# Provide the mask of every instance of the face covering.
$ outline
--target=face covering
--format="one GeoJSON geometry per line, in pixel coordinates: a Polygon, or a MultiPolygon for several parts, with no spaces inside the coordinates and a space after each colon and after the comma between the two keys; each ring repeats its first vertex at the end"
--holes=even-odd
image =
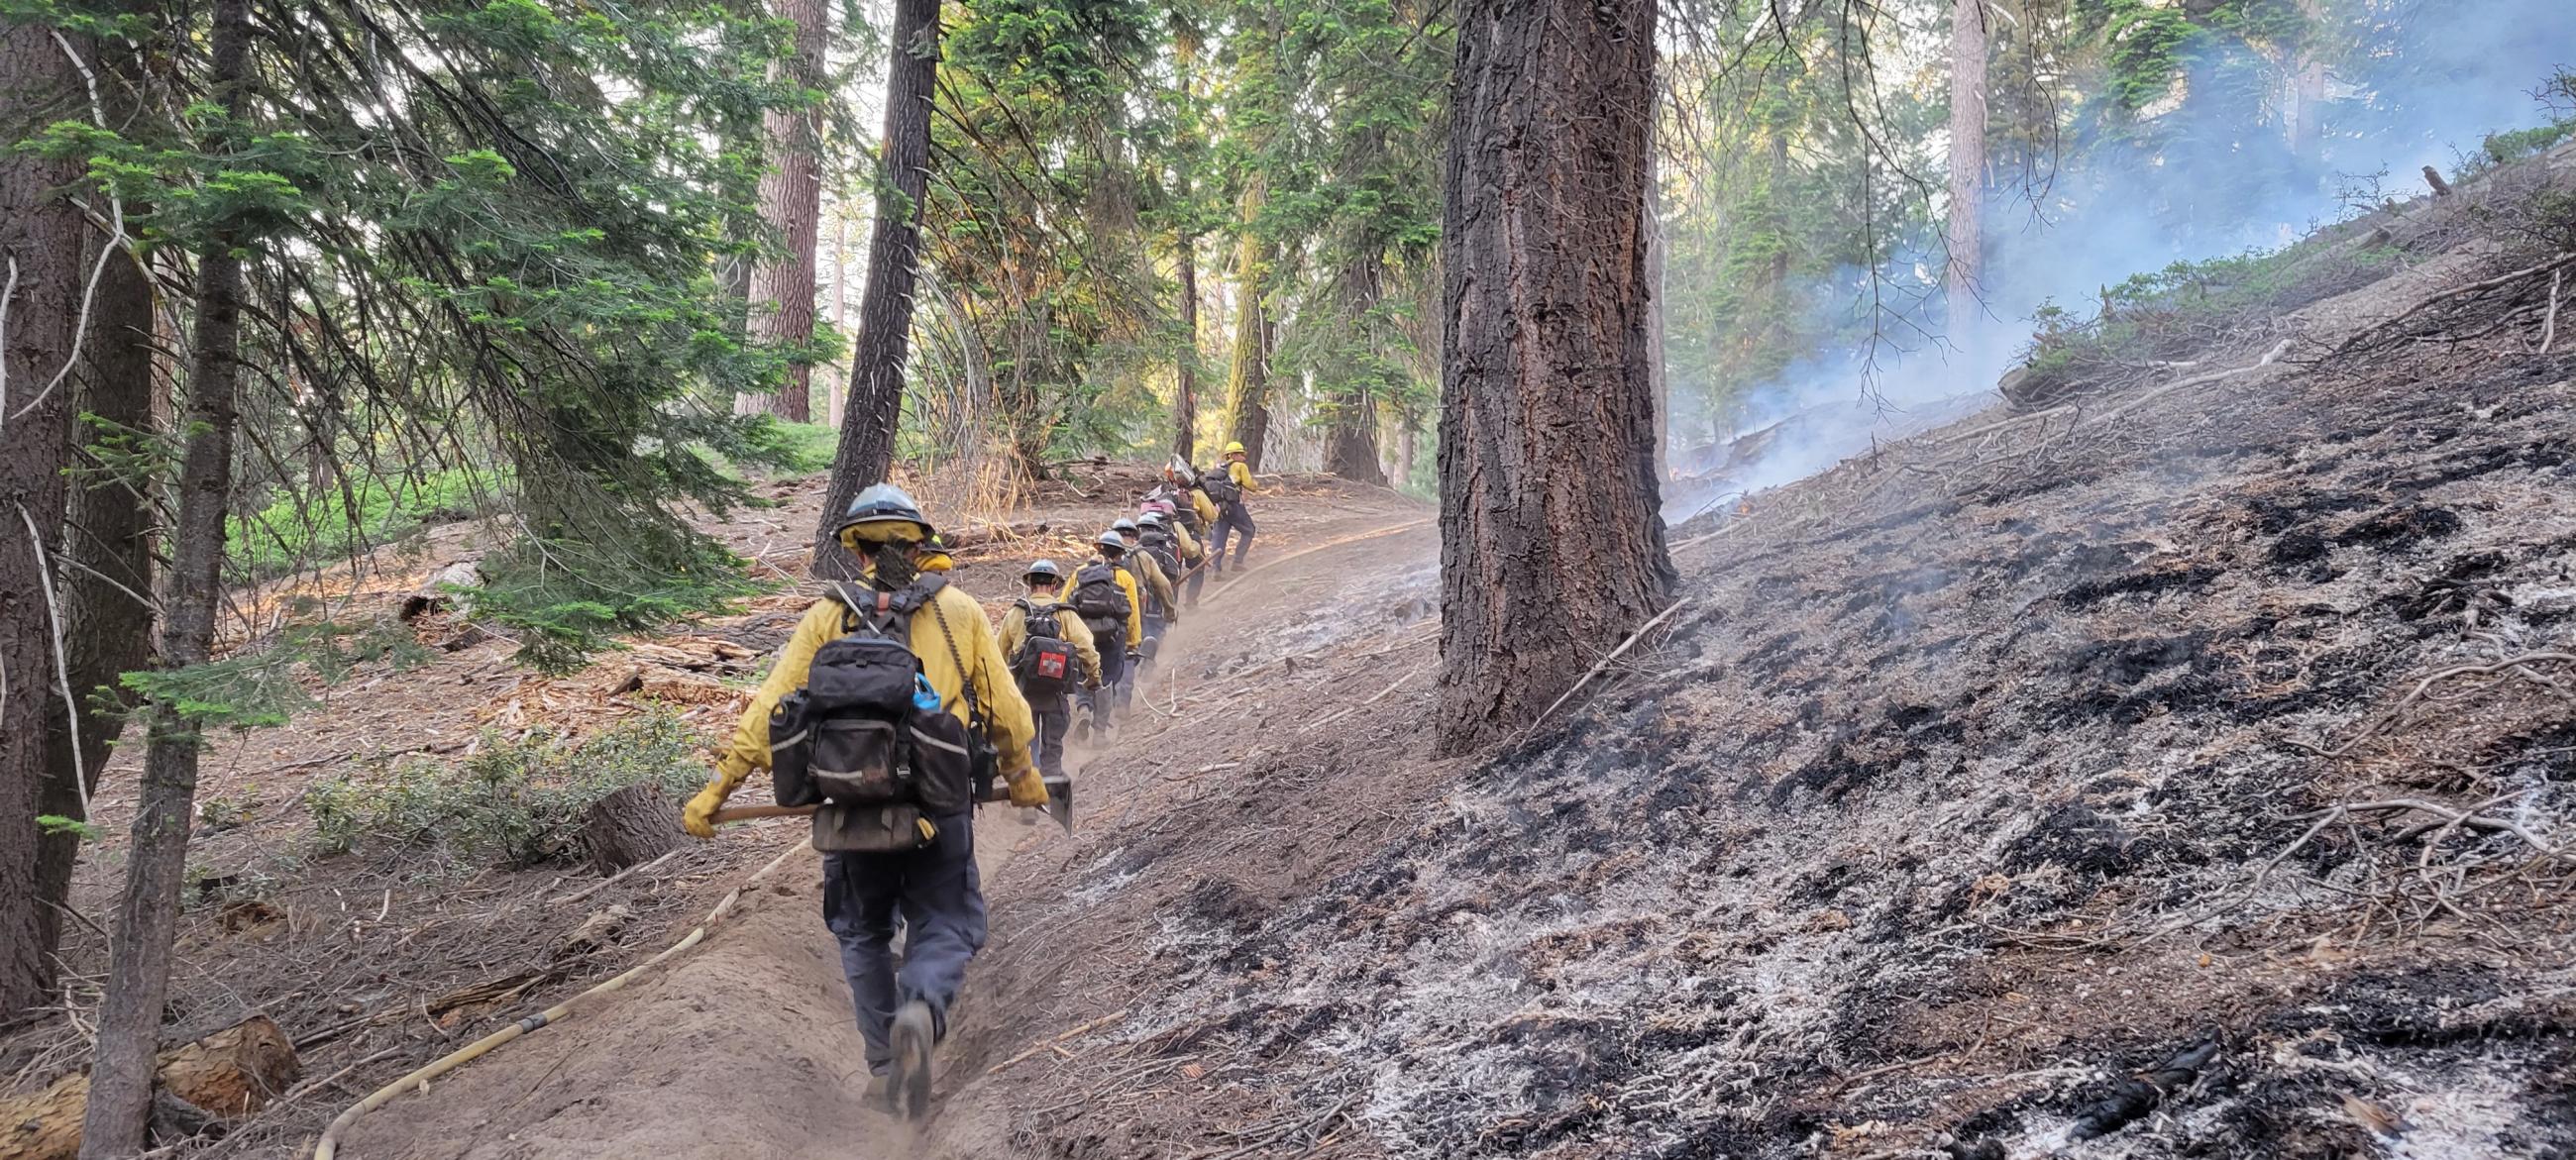
{"type": "Polygon", "coordinates": [[[876,546],[871,560],[876,584],[888,591],[899,590],[909,585],[919,574],[906,545],[887,541],[876,546]]]}

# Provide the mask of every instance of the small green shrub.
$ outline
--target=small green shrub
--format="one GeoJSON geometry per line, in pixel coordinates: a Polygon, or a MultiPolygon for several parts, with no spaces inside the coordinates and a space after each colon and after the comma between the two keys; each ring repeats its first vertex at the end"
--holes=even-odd
{"type": "Polygon", "coordinates": [[[254,580],[268,579],[308,567],[346,559],[437,521],[467,518],[482,509],[486,497],[505,482],[491,474],[455,468],[415,477],[373,478],[352,482],[347,492],[329,484],[310,492],[293,492],[282,495],[255,515],[231,518],[227,536],[233,566],[254,580]]]}
{"type": "Polygon", "coordinates": [[[582,851],[579,828],[584,811],[605,795],[634,784],[654,784],[676,800],[695,790],[706,778],[701,741],[676,714],[656,711],[574,744],[541,732],[520,741],[501,741],[487,734],[480,752],[459,762],[405,761],[380,778],[329,778],[311,785],[304,798],[321,848],[329,854],[387,847],[437,848],[465,862],[519,867],[573,858],[582,851]]]}
{"type": "Polygon", "coordinates": [[[475,616],[501,624],[519,637],[521,647],[514,660],[542,672],[560,674],[580,669],[594,652],[610,646],[618,634],[643,630],[688,615],[715,609],[762,590],[742,573],[741,562],[713,541],[682,530],[639,525],[622,541],[606,545],[566,539],[524,539],[481,561],[485,584],[474,591],[475,616]]]}
{"type": "Polygon", "coordinates": [[[260,787],[254,784],[246,788],[242,795],[213,795],[202,798],[198,804],[199,825],[208,833],[218,833],[242,827],[256,821],[268,805],[260,787]]]}
{"type": "Polygon", "coordinates": [[[2194,262],[2179,262],[2102,289],[2097,316],[2082,319],[2055,303],[2043,306],[2036,318],[2038,326],[2023,359],[2028,389],[2046,392],[2064,386],[2084,384],[2149,362],[2188,356],[2252,321],[2275,316],[2372,281],[2402,256],[2391,247],[2344,249],[2340,240],[2329,235],[2272,251],[2259,250],[2194,262]]]}
{"type": "Polygon", "coordinates": [[[785,470],[795,475],[808,475],[827,470],[837,454],[839,434],[837,429],[825,423],[805,423],[779,422],[777,426],[779,434],[779,445],[785,470]]]}

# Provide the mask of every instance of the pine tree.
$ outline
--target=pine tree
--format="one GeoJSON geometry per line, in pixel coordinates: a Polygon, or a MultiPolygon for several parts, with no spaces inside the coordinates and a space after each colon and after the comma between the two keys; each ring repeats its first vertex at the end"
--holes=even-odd
{"type": "Polygon", "coordinates": [[[764,124],[771,164],[759,187],[764,218],[778,233],[782,251],[754,267],[748,291],[756,336],[787,355],[783,381],[774,394],[753,397],[764,411],[796,423],[810,420],[811,343],[814,339],[822,181],[821,161],[822,97],[830,13],[828,0],[772,0],[779,19],[793,27],[790,50],[777,71],[780,82],[795,89],[798,103],[770,111],[764,124]]]}
{"type": "MultiPolygon", "coordinates": [[[[10,690],[0,709],[0,847],[0,1019],[41,1002],[54,977],[50,957],[58,942],[63,837],[38,821],[63,798],[49,772],[48,734],[64,680],[60,577],[50,558],[62,540],[67,488],[63,470],[72,441],[74,389],[69,384],[82,331],[87,226],[69,191],[82,175],[79,164],[67,158],[0,148],[0,295],[7,307],[0,325],[0,544],[0,668],[10,690]]],[[[0,21],[0,142],[20,142],[58,118],[86,118],[81,74],[50,26],[11,17],[0,21]]],[[[89,55],[88,37],[65,35],[71,51],[89,55]]]]}
{"type": "Polygon", "coordinates": [[[1441,701],[1434,719],[1443,748],[1456,753],[1507,735],[1532,720],[1598,658],[1663,608],[1677,579],[1665,543],[1654,465],[1644,213],[1654,98],[1656,4],[1651,0],[1469,0],[1460,13],[1443,239],[1445,333],[1440,451],[1443,601],[1441,701]]]}
{"type": "Polygon", "coordinates": [[[902,416],[903,378],[909,347],[920,250],[920,221],[927,184],[933,88],[940,48],[939,0],[896,0],[876,207],[860,307],[859,329],[837,450],[821,519],[814,538],[812,572],[819,577],[846,578],[856,574],[856,564],[838,544],[836,533],[842,513],[861,490],[888,477],[893,466],[896,432],[902,416]]]}

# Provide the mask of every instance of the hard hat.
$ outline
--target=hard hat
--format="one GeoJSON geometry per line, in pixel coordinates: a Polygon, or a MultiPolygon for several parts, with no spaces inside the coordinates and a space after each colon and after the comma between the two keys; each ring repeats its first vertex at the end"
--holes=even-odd
{"type": "Polygon", "coordinates": [[[927,540],[936,541],[937,534],[912,498],[902,489],[890,483],[880,483],[864,489],[850,504],[837,531],[840,539],[847,545],[860,540],[915,543],[927,540]]]}
{"type": "Polygon", "coordinates": [[[1122,552],[1127,548],[1124,541],[1116,531],[1111,530],[1102,532],[1096,543],[1099,547],[1116,549],[1122,552]]]}
{"type": "Polygon", "coordinates": [[[1053,560],[1040,559],[1031,563],[1024,571],[1023,576],[1024,580],[1041,578],[1060,583],[1063,578],[1063,571],[1053,560]]]}
{"type": "Polygon", "coordinates": [[[1139,530],[1138,525],[1134,519],[1121,518],[1112,524],[1110,530],[1114,532],[1125,533],[1133,533],[1139,530]]]}
{"type": "Polygon", "coordinates": [[[1164,528],[1169,518],[1164,512],[1149,512],[1139,517],[1138,522],[1140,528],[1164,528]]]}
{"type": "Polygon", "coordinates": [[[1224,453],[1228,455],[1245,454],[1246,450],[1243,444],[1238,441],[1232,441],[1226,445],[1224,453]]]}

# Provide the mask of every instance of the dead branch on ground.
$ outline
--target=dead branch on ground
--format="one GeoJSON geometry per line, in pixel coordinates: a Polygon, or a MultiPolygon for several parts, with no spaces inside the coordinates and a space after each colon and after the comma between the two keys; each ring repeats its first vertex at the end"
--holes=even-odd
{"type": "Polygon", "coordinates": [[[2562,252],[2538,264],[2433,293],[2385,320],[2355,331],[2328,354],[2329,359],[2384,352],[2419,342],[2443,340],[2446,335],[2463,342],[2468,337],[2459,333],[2478,323],[2535,308],[2544,292],[2553,302],[2567,267],[2576,264],[2576,253],[2562,252]]]}
{"type": "Polygon", "coordinates": [[[2423,678],[2398,702],[2370,719],[2348,740],[2331,750],[2303,742],[2291,741],[2287,743],[2330,759],[2341,758],[2397,722],[2407,709],[2420,700],[2436,685],[2446,680],[2465,675],[2490,675],[2512,671],[2549,683],[2525,668],[2534,662],[2576,663],[2576,654],[2554,651],[2533,651],[2491,662],[2458,665],[2439,670],[2423,678]]]}

